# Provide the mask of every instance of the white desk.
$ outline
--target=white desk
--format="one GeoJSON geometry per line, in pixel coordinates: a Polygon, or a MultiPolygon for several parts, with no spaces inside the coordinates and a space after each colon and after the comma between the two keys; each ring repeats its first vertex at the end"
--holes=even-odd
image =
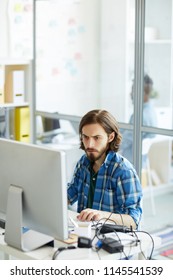
{"type": "MultiPolygon", "coordinates": [[[[0,249],[4,254],[4,259],[9,259],[9,256],[12,256],[18,259],[23,260],[51,260],[54,253],[58,247],[66,247],[68,244],[55,240],[55,248],[50,247],[46,246],[36,250],[29,252],[23,252],[19,250],[7,245],[4,241],[4,235],[2,235],[3,230],[0,230],[0,249]]],[[[58,255],[57,260],[92,260],[96,260],[103,259],[101,260],[120,259],[126,256],[122,253],[110,254],[101,248],[98,253],[94,251],[90,248],[91,249],[83,248],[76,248],[78,249],[64,250],[58,255]]],[[[140,241],[137,246],[124,246],[124,251],[127,256],[132,256],[136,259],[145,259],[144,255],[148,257],[150,254],[152,247],[152,243],[151,238],[146,234],[138,231],[137,235],[140,241]]],[[[161,239],[158,237],[153,237],[155,246],[156,247],[161,244],[161,239]]],[[[127,236],[128,239],[128,233],[127,236]]]]}
{"type": "MultiPolygon", "coordinates": [[[[92,249],[80,248],[69,250],[65,250],[60,253],[57,258],[57,259],[62,260],[68,259],[69,260],[89,260],[87,259],[97,260],[101,259],[102,260],[123,259],[125,258],[125,254],[127,257],[134,256],[131,258],[136,259],[147,259],[144,257],[149,257],[150,253],[151,253],[152,245],[151,239],[147,234],[140,232],[141,233],[137,233],[138,238],[140,241],[137,246],[130,246],[130,243],[127,242],[129,234],[123,234],[126,235],[126,240],[121,241],[124,246],[123,252],[119,253],[111,254],[102,249],[99,250],[99,252],[96,252],[92,249]]],[[[155,248],[156,247],[161,244],[161,239],[157,237],[154,237],[155,248]]],[[[121,236],[121,234],[118,235],[121,236]]]]}

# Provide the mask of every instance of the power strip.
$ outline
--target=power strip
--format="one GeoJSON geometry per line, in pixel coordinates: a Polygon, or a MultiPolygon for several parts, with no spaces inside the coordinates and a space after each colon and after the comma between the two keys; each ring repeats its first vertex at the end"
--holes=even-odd
{"type": "Polygon", "coordinates": [[[103,234],[113,232],[125,232],[123,233],[131,232],[131,229],[126,226],[113,224],[105,224],[101,225],[99,228],[98,226],[99,233],[103,234]]]}
{"type": "Polygon", "coordinates": [[[103,249],[112,254],[113,253],[122,252],[123,250],[123,245],[121,244],[122,243],[112,238],[107,238],[103,240],[102,243],[102,249],[103,249]]]}

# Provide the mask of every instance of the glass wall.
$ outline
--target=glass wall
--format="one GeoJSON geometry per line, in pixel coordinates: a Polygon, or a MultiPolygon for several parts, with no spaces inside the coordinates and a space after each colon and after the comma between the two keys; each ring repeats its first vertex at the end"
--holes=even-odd
{"type": "Polygon", "coordinates": [[[0,44],[0,59],[20,59],[33,59],[33,4],[33,0],[4,0],[0,2],[0,39],[1,37],[0,44]]]}
{"type": "Polygon", "coordinates": [[[94,108],[104,108],[110,111],[116,116],[119,121],[128,121],[132,111],[132,103],[130,94],[132,81],[134,77],[134,37],[135,9],[134,5],[135,1],[117,0],[91,0],[69,1],[65,0],[53,1],[47,1],[36,1],[36,89],[36,105],[38,110],[51,111],[58,111],[59,113],[72,114],[81,116],[87,111],[94,108]]]}
{"type": "Polygon", "coordinates": [[[149,74],[153,82],[153,87],[150,96],[150,102],[154,108],[151,109],[156,111],[157,123],[152,125],[160,128],[173,129],[173,94],[172,87],[173,89],[172,79],[173,61],[172,56],[173,44],[172,46],[173,40],[172,36],[173,32],[173,18],[172,14],[173,10],[172,4],[172,0],[151,0],[153,1],[146,0],[146,6],[145,29],[145,57],[144,68],[145,72],[149,74]]]}
{"type": "Polygon", "coordinates": [[[172,149],[173,137],[169,136],[162,135],[156,134],[151,134],[153,138],[145,138],[142,143],[142,160],[143,164],[142,173],[142,183],[143,187],[147,187],[150,185],[157,187],[163,185],[172,186],[173,176],[173,156],[172,149]]]}
{"type": "Polygon", "coordinates": [[[35,39],[36,49],[36,106],[37,110],[53,112],[58,112],[62,114],[68,114],[81,116],[85,112],[91,108],[100,106],[99,101],[99,61],[100,51],[99,47],[100,43],[100,1],[96,0],[89,0],[71,1],[67,0],[51,1],[44,1],[36,1],[36,35],[35,39]]]}
{"type": "MultiPolygon", "coordinates": [[[[148,184],[148,166],[144,159],[149,152],[149,148],[156,146],[155,143],[165,137],[169,140],[169,158],[164,154],[163,162],[167,162],[167,173],[171,170],[173,126],[173,87],[172,83],[173,51],[173,24],[172,17],[173,13],[172,0],[60,0],[56,1],[44,0],[34,1],[35,35],[33,31],[33,0],[13,0],[9,1],[1,1],[0,8],[0,21],[4,27],[0,32],[1,37],[0,46],[1,57],[22,58],[33,59],[32,43],[34,40],[35,85],[35,110],[50,112],[57,112],[62,114],[80,116],[94,108],[100,108],[108,110],[116,117],[119,122],[123,137],[123,141],[120,152],[132,162],[140,175],[145,188],[148,184]]],[[[159,185],[171,183],[171,176],[167,176],[170,179],[166,182],[160,178],[160,170],[154,168],[152,181],[154,185],[158,181],[159,185]]],[[[151,157],[156,161],[156,155],[151,155],[149,163],[153,162],[151,157]]]]}
{"type": "MultiPolygon", "coordinates": [[[[172,62],[172,0],[166,0],[166,6],[164,0],[141,1],[129,0],[96,0],[60,1],[36,1],[36,35],[35,39],[36,49],[36,106],[37,110],[81,116],[86,112],[94,108],[101,108],[109,110],[119,122],[123,138],[120,152],[134,164],[142,180],[144,186],[149,185],[146,162],[147,155],[145,142],[150,141],[154,147],[154,141],[163,137],[162,135],[172,136],[173,121],[172,62]],[[46,20],[44,14],[47,14],[46,20]]],[[[172,150],[170,147],[169,151],[171,159],[172,150]]],[[[171,176],[165,183],[171,182],[171,176]]],[[[169,171],[171,168],[171,161],[169,161],[169,171]]],[[[170,146],[172,141],[170,137],[170,146]]]]}
{"type": "Polygon", "coordinates": [[[143,114],[142,125],[142,172],[143,186],[153,185],[158,187],[159,186],[171,185],[173,181],[173,139],[172,135],[173,123],[173,85],[172,81],[173,59],[173,36],[173,11],[172,0],[151,0],[153,1],[145,0],[145,33],[144,40],[145,44],[144,49],[144,71],[145,75],[144,80],[143,114]]]}

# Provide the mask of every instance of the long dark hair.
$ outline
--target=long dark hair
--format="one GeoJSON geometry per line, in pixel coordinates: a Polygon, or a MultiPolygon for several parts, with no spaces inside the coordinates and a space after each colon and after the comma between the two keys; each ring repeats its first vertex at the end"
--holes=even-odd
{"type": "Polygon", "coordinates": [[[117,152],[119,149],[121,142],[122,137],[121,136],[119,129],[118,123],[114,117],[107,111],[105,110],[100,110],[97,109],[90,111],[84,115],[82,119],[81,120],[79,127],[80,143],[80,148],[84,150],[85,149],[82,140],[82,129],[85,125],[92,124],[97,124],[97,123],[102,126],[102,127],[108,135],[112,133],[113,131],[115,134],[115,136],[112,142],[109,143],[109,150],[111,150],[117,152]]]}

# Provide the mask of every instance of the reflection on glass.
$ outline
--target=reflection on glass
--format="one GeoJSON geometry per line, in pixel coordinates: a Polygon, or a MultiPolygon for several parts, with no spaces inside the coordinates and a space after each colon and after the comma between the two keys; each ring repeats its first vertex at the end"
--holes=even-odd
{"type": "Polygon", "coordinates": [[[100,48],[100,70],[99,74],[100,78],[100,103],[101,107],[111,112],[116,117],[119,122],[128,122],[131,112],[131,102],[129,94],[132,79],[134,75],[134,50],[135,46],[134,42],[135,36],[135,0],[119,0],[115,1],[111,0],[102,0],[101,8],[100,48]]]}
{"type": "Polygon", "coordinates": [[[165,185],[163,186],[173,183],[173,137],[164,136],[160,135],[154,135],[153,133],[153,138],[143,140],[142,145],[142,155],[145,156],[146,161],[146,165],[142,167],[142,172],[141,176],[142,180],[142,186],[145,187],[158,186],[165,185]]]}
{"type": "MultiPolygon", "coordinates": [[[[157,118],[155,110],[152,99],[153,89],[153,81],[150,77],[149,75],[145,75],[144,78],[144,89],[143,106],[143,126],[148,126],[155,127],[157,124],[157,118]]],[[[144,134],[143,138],[147,138],[152,136],[148,133],[147,133],[145,134],[144,134]]]]}
{"type": "MultiPolygon", "coordinates": [[[[153,127],[157,125],[157,118],[156,114],[155,109],[151,100],[151,98],[153,90],[153,81],[147,73],[144,77],[144,81],[143,110],[143,126],[148,126],[153,127]]],[[[123,139],[122,138],[121,152],[123,156],[133,163],[132,153],[133,145],[133,131],[131,130],[121,130],[122,135],[123,139]]],[[[142,134],[142,139],[150,138],[155,137],[150,132],[146,132],[142,134]]],[[[131,96],[132,102],[133,104],[134,96],[134,85],[132,84],[131,96]]],[[[130,118],[129,123],[132,124],[134,123],[134,114],[132,114],[130,118]]],[[[145,163],[146,159],[143,155],[142,162],[142,166],[145,166],[146,162],[145,163]]]]}
{"type": "Polygon", "coordinates": [[[155,88],[153,93],[156,98],[154,100],[157,117],[158,120],[157,125],[158,128],[162,128],[173,129],[173,96],[172,69],[172,15],[172,0],[167,0],[165,6],[165,0],[160,0],[154,1],[146,0],[145,25],[145,49],[144,59],[145,71],[150,74],[154,81],[155,88]]]}

